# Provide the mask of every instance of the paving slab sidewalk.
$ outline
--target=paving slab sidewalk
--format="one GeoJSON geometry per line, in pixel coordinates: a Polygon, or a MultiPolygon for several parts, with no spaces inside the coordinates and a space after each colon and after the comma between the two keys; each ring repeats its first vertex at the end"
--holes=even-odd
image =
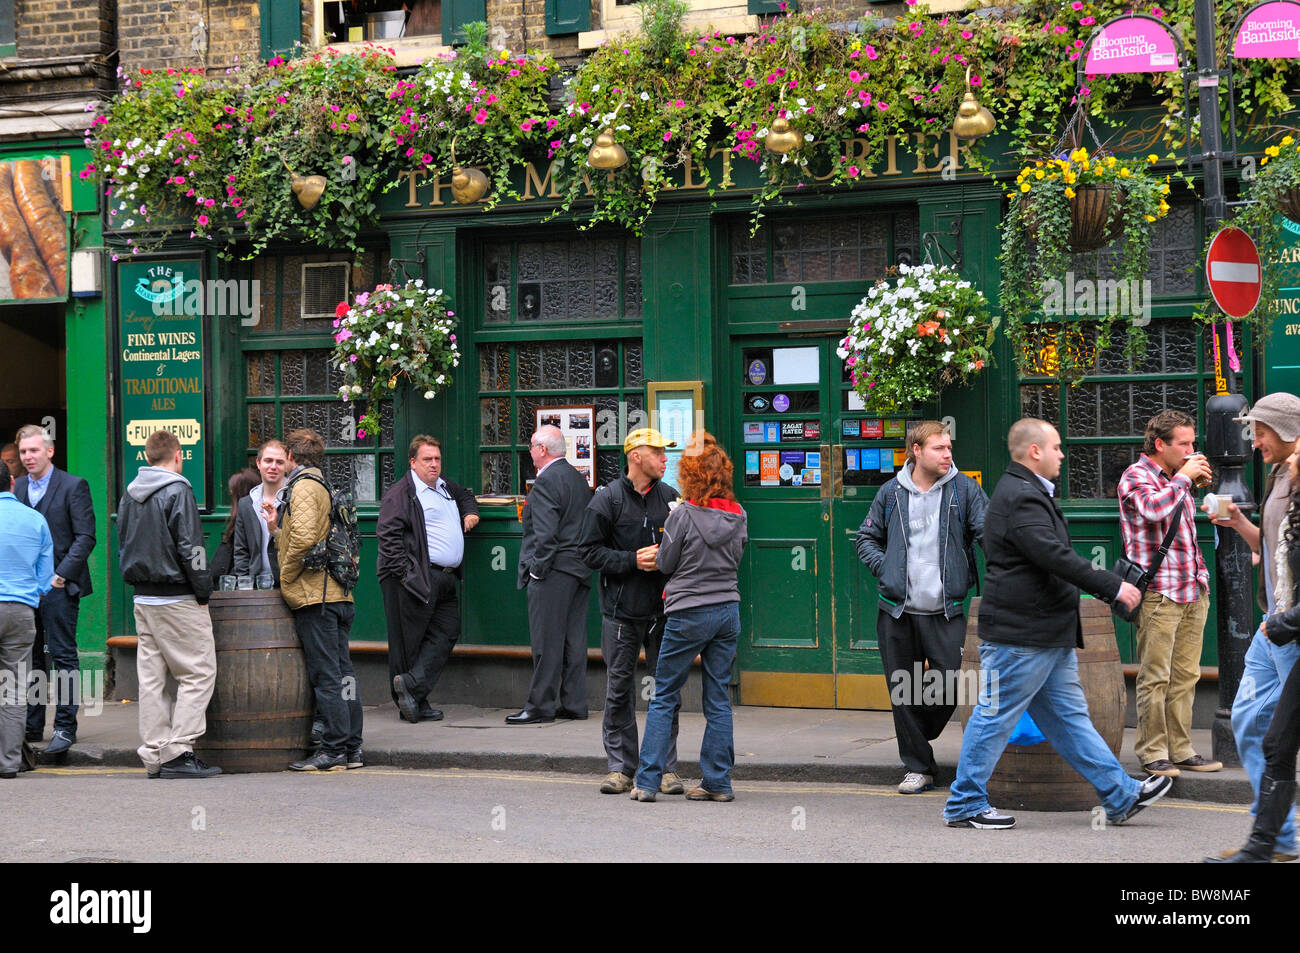
{"type": "MultiPolygon", "coordinates": [[[[518,727],[503,724],[510,710],[448,705],[445,720],[412,725],[400,719],[393,703],[365,708],[364,748],[368,764],[415,768],[447,768],[555,771],[592,775],[593,782],[607,771],[601,740],[600,711],[593,711],[588,720],[518,727]]],[[[890,712],[738,707],[734,711],[736,779],[896,785],[902,776],[890,712]]],[[[138,706],[131,702],[106,702],[98,715],[81,714],[78,741],[65,762],[69,767],[90,765],[138,767],[138,706]]],[[[1237,767],[1210,774],[1185,773],[1176,780],[1170,796],[1192,800],[1248,804],[1253,796],[1243,770],[1237,767]]],[[[681,775],[698,779],[698,755],[705,720],[699,712],[680,715],[681,775]]],[[[960,749],[961,725],[954,720],[933,744],[940,768],[935,783],[945,786],[952,781],[960,749]]],[[[1133,754],[1134,729],[1127,729],[1120,758],[1133,776],[1144,775],[1133,754]]],[[[1191,732],[1198,751],[1209,758],[1212,749],[1209,730],[1191,732]]]]}

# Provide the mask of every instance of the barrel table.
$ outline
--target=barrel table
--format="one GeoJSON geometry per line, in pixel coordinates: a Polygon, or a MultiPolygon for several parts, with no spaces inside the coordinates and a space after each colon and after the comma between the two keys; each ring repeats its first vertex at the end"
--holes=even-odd
{"type": "MultiPolygon", "coordinates": [[[[988,784],[989,801],[998,809],[1040,811],[1087,811],[1101,802],[1095,790],[1045,742],[1030,746],[1008,745],[988,784]]],[[[1084,648],[1077,650],[1078,669],[1091,720],[1106,744],[1118,757],[1123,739],[1126,690],[1109,605],[1099,600],[1084,597],[1080,602],[1084,648]]],[[[978,597],[971,601],[966,639],[962,657],[963,684],[972,684],[970,672],[979,670],[978,597]]],[[[965,705],[957,709],[964,728],[968,723],[973,707],[965,705]]]]}
{"type": "Polygon", "coordinates": [[[309,747],[314,700],[301,645],[294,628],[292,617],[278,590],[213,591],[209,605],[213,626],[217,664],[216,686],[206,713],[207,732],[194,747],[198,757],[228,773],[284,771],[291,762],[306,757],[309,747]]]}

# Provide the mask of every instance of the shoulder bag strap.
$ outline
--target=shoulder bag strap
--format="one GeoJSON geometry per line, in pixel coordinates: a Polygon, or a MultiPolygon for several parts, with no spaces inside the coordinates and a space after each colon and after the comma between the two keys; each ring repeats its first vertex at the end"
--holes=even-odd
{"type": "Polygon", "coordinates": [[[1170,546],[1178,530],[1185,506],[1187,495],[1186,490],[1179,498],[1178,506],[1174,514],[1171,524],[1164,537],[1160,547],[1151,565],[1146,570],[1144,577],[1149,583],[1153,578],[1167,555],[1170,546]]]}

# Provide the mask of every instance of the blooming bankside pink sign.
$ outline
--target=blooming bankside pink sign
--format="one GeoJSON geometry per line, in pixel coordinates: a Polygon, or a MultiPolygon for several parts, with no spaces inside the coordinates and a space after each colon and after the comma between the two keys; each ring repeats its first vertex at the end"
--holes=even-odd
{"type": "Polygon", "coordinates": [[[1168,72],[1178,69],[1178,55],[1174,37],[1164,25],[1157,20],[1143,16],[1124,16],[1104,24],[1093,37],[1087,53],[1083,73],[1097,75],[1168,72]]]}
{"type": "Polygon", "coordinates": [[[1241,23],[1234,41],[1233,54],[1235,58],[1300,58],[1300,4],[1283,0],[1275,2],[1263,3],[1248,12],[1241,23]]]}

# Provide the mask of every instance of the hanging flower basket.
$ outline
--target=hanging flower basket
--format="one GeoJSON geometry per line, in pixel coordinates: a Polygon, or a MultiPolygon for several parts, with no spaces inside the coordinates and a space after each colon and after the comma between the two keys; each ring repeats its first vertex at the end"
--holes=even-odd
{"type": "Polygon", "coordinates": [[[379,401],[392,397],[399,383],[409,384],[426,399],[432,399],[452,383],[452,369],[458,366],[460,356],[455,333],[455,316],[443,291],[427,288],[420,279],[399,288],[383,283],[370,292],[358,293],[351,305],[343,301],[336,308],[333,362],[346,381],[339,389],[339,398],[350,403],[359,398],[367,400],[366,410],[358,423],[357,437],[362,439],[379,432],[379,401]]]}
{"type": "MultiPolygon", "coordinates": [[[[1000,296],[1007,334],[1017,355],[1033,353],[1027,346],[1028,329],[1059,325],[1075,318],[1096,322],[1099,346],[1105,346],[1112,326],[1131,317],[1104,309],[1085,314],[1074,310],[1074,302],[1053,312],[1053,289],[1061,289],[1072,271],[1075,279],[1097,279],[1095,263],[1073,257],[1118,242],[1114,277],[1126,282],[1140,282],[1145,275],[1150,241],[1157,221],[1168,212],[1169,177],[1152,175],[1148,167],[1160,158],[1152,153],[1145,162],[1079,149],[1025,165],[1008,194],[1013,200],[1002,225],[1002,287],[1000,296]]],[[[1062,379],[1076,379],[1082,371],[1063,353],[1057,375],[1062,379]]],[[[1129,322],[1130,351],[1140,353],[1146,342],[1140,326],[1129,322]]]]}
{"type": "Polygon", "coordinates": [[[1300,222],[1300,186],[1295,186],[1281,193],[1278,198],[1278,211],[1288,219],[1294,222],[1300,222]]]}
{"type": "Polygon", "coordinates": [[[951,269],[927,264],[914,267],[899,265],[895,277],[877,283],[853,310],[848,334],[841,342],[837,353],[845,363],[855,390],[862,397],[865,413],[888,414],[935,398],[944,387],[970,379],[991,364],[990,348],[999,319],[991,317],[987,298],[951,269]]]}

